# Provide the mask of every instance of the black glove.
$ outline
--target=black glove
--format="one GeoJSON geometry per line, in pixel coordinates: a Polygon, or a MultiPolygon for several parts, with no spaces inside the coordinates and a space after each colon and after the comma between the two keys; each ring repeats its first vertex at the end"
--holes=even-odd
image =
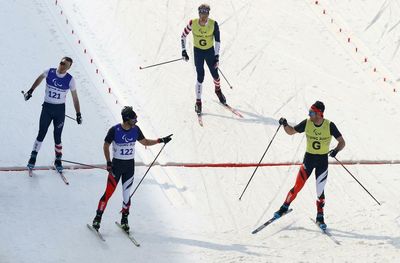
{"type": "Polygon", "coordinates": [[[112,162],[111,161],[107,161],[107,168],[106,168],[108,172],[112,173],[112,162]]]}
{"type": "Polygon", "coordinates": [[[158,139],[158,143],[163,143],[167,144],[170,140],[171,141],[172,138],[170,137],[174,134],[171,134],[165,137],[161,138],[158,139]]]}
{"type": "Polygon", "coordinates": [[[281,117],[279,120],[279,124],[284,126],[284,127],[288,126],[287,120],[285,118],[281,117]]]}
{"type": "Polygon", "coordinates": [[[187,50],[182,50],[182,56],[185,61],[188,61],[189,59],[189,57],[186,51],[187,50]]]}
{"type": "Polygon", "coordinates": [[[219,55],[215,55],[215,57],[214,68],[218,68],[219,66],[219,55]]]}
{"type": "Polygon", "coordinates": [[[338,150],[334,149],[329,151],[329,156],[334,158],[334,156],[335,158],[338,152],[338,150]]]}
{"type": "Polygon", "coordinates": [[[33,90],[31,89],[30,89],[25,93],[24,94],[25,101],[29,100],[32,96],[32,94],[33,90]]]}
{"type": "Polygon", "coordinates": [[[82,124],[82,117],[80,112],[77,112],[76,115],[76,120],[78,124],[82,124]]]}

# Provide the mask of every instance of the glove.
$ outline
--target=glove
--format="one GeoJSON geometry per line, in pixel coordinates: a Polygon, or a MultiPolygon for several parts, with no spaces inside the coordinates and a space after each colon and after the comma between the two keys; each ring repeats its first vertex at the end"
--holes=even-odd
{"type": "Polygon", "coordinates": [[[76,115],[76,120],[78,124],[82,124],[82,117],[80,112],[77,112],[76,115]]]}
{"type": "Polygon", "coordinates": [[[187,50],[182,50],[182,55],[183,59],[187,62],[189,59],[189,57],[186,51],[187,50]]]}
{"type": "Polygon", "coordinates": [[[32,94],[33,90],[31,89],[29,89],[28,92],[24,93],[24,97],[25,101],[29,100],[32,96],[32,94]]]}
{"type": "Polygon", "coordinates": [[[107,168],[106,168],[108,172],[112,173],[112,162],[111,161],[107,161],[107,168]]]}
{"type": "Polygon", "coordinates": [[[174,134],[171,134],[165,137],[161,138],[158,139],[158,143],[163,143],[167,144],[170,140],[171,141],[172,138],[170,137],[174,134]]]}
{"type": "Polygon", "coordinates": [[[329,151],[329,156],[333,158],[336,157],[336,156],[338,152],[338,150],[334,149],[329,151]]]}
{"type": "Polygon", "coordinates": [[[287,120],[285,118],[281,117],[279,120],[279,124],[284,126],[284,127],[288,126],[287,120]]]}
{"type": "Polygon", "coordinates": [[[215,57],[214,68],[218,68],[219,66],[219,55],[215,55],[215,57]]]}

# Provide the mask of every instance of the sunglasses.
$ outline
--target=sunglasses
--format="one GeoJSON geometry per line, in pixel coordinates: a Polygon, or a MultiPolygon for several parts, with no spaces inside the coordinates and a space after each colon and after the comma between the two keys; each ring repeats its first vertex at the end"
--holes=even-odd
{"type": "Polygon", "coordinates": [[[59,64],[63,66],[67,64],[63,61],[62,60],[59,64]]]}
{"type": "Polygon", "coordinates": [[[199,9],[199,14],[207,14],[208,15],[209,14],[209,10],[206,8],[203,8],[199,9]]]}
{"type": "Polygon", "coordinates": [[[311,110],[310,110],[308,115],[311,117],[315,116],[316,114],[316,112],[311,110]]]}

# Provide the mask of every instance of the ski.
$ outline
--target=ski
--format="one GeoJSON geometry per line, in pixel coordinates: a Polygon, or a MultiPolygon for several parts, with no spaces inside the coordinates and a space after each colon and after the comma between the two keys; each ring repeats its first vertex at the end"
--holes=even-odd
{"type": "Polygon", "coordinates": [[[115,220],[115,224],[123,231],[136,247],[140,247],[140,243],[138,243],[131,233],[128,230],[128,232],[123,229],[121,225],[121,224],[116,221],[115,220]]]}
{"type": "Polygon", "coordinates": [[[69,185],[69,183],[67,179],[64,175],[62,170],[58,170],[54,165],[54,168],[56,171],[60,176],[63,181],[66,185],[69,185]]]}
{"type": "Polygon", "coordinates": [[[241,118],[244,118],[242,114],[237,110],[233,108],[229,105],[227,104],[223,104],[221,103],[222,106],[230,111],[234,114],[241,118]]]}
{"type": "Polygon", "coordinates": [[[197,113],[198,121],[199,125],[202,127],[203,127],[202,114],[201,113],[197,113]]]}
{"type": "Polygon", "coordinates": [[[336,244],[339,245],[341,245],[341,243],[331,234],[329,230],[325,228],[326,229],[321,228],[319,223],[318,223],[314,220],[311,218],[310,219],[320,230],[323,234],[324,234],[336,244]]]}
{"type": "Polygon", "coordinates": [[[253,231],[252,230],[252,234],[256,234],[257,233],[275,221],[281,218],[287,214],[291,212],[292,212],[293,209],[290,209],[280,217],[278,218],[273,217],[267,221],[263,224],[253,231]]]}
{"type": "Polygon", "coordinates": [[[88,224],[87,225],[87,226],[90,230],[96,234],[96,236],[98,236],[101,240],[105,242],[106,241],[103,237],[101,233],[97,230],[93,228],[94,227],[88,224]]]}

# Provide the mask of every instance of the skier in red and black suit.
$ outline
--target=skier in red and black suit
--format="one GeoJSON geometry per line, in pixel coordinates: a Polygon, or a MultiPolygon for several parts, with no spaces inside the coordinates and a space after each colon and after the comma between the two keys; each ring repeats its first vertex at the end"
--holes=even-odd
{"type": "Polygon", "coordinates": [[[125,231],[129,231],[128,219],[130,204],[130,189],[133,183],[135,162],[134,158],[135,152],[135,146],[136,140],[145,146],[150,146],[159,143],[168,143],[171,139],[171,135],[157,139],[146,139],[143,134],[140,128],[136,126],[137,120],[137,115],[130,106],[125,106],[121,113],[123,122],[114,126],[108,131],[103,148],[104,153],[107,164],[108,176],[106,189],[98,204],[96,215],[93,221],[93,229],[94,227],[97,231],[100,227],[101,218],[109,199],[112,195],[121,177],[122,177],[122,192],[123,196],[121,225],[125,231]],[[111,144],[113,149],[113,158],[111,162],[109,149],[111,144]]]}
{"type": "Polygon", "coordinates": [[[324,190],[328,175],[328,156],[335,157],[345,146],[345,141],[335,124],[324,117],[325,105],[320,101],[316,101],[311,107],[309,111],[309,119],[304,120],[294,127],[290,126],[284,117],[279,120],[280,125],[283,125],[285,132],[290,135],[305,132],[307,140],[307,147],[303,162],[298,173],[294,187],[289,191],[283,204],[273,217],[278,218],[287,212],[291,203],[296,197],[315,168],[317,198],[316,202],[317,210],[316,222],[323,230],[327,227],[324,220],[324,215],[325,195],[324,190]],[[332,136],[338,141],[337,146],[331,150],[329,148],[332,136]]]}

